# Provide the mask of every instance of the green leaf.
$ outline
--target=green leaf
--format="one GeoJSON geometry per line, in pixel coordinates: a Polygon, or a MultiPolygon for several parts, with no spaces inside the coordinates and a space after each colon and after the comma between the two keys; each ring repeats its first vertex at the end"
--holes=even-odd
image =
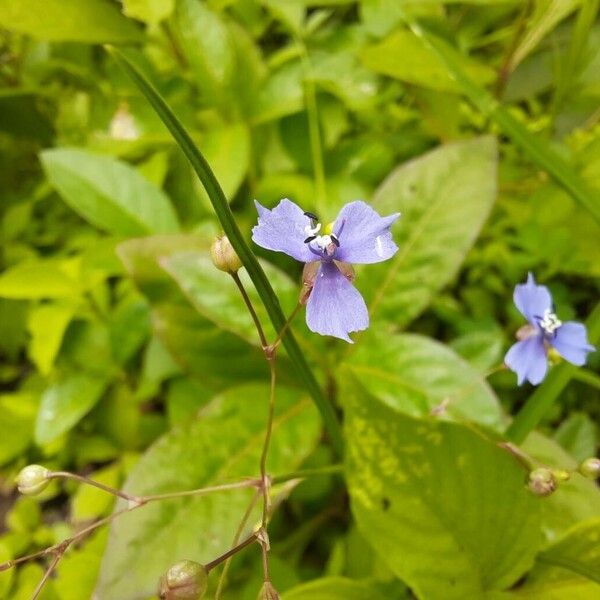
{"type": "MultiPolygon", "coordinates": [[[[188,159],[194,170],[202,182],[217,216],[224,231],[247,271],[268,313],[275,330],[281,331],[287,320],[282,311],[275,293],[268,279],[238,226],[222,189],[211,168],[184,128],[163,99],[131,61],[114,49],[110,51],[120,66],[125,70],[143,94],[169,130],[188,159]]],[[[337,453],[341,455],[343,450],[343,441],[337,416],[330,400],[325,396],[292,332],[288,330],[282,342],[297,372],[320,411],[326,429],[337,453]]]]}
{"type": "Polygon", "coordinates": [[[0,439],[0,465],[7,463],[24,452],[30,444],[32,440],[38,401],[36,397],[25,392],[16,392],[18,393],[0,395],[0,429],[3,433],[0,439]]]}
{"type": "MultiPolygon", "coordinates": [[[[188,299],[201,314],[221,327],[239,335],[254,344],[259,343],[256,328],[237,287],[231,277],[215,268],[207,252],[187,252],[175,254],[161,261],[162,266],[172,276],[188,299]]],[[[296,304],[299,292],[298,288],[284,272],[263,262],[263,267],[270,280],[278,292],[280,302],[287,313],[291,312],[296,304]]],[[[270,326],[265,331],[268,339],[275,339],[275,332],[268,322],[268,316],[246,272],[241,270],[239,275],[257,312],[260,322],[270,326]]]]}
{"type": "Polygon", "coordinates": [[[448,44],[426,31],[414,22],[410,24],[412,30],[428,44],[443,61],[446,68],[460,86],[463,92],[476,107],[485,115],[494,120],[515,145],[520,147],[532,162],[548,172],[582,207],[586,208],[596,221],[600,223],[600,203],[593,192],[574,170],[571,165],[544,140],[532,133],[507,110],[484,88],[476,84],[455,58],[454,51],[448,44]]]}
{"type": "Polygon", "coordinates": [[[181,47],[193,71],[195,80],[205,95],[214,100],[220,98],[227,87],[231,82],[236,64],[236,57],[231,34],[221,16],[209,8],[206,3],[198,2],[194,0],[178,0],[175,15],[175,22],[181,47]]]}
{"type": "Polygon", "coordinates": [[[396,575],[406,582],[418,598],[442,598],[446,600],[482,597],[488,590],[501,590],[514,584],[531,565],[541,540],[539,500],[525,489],[523,468],[512,456],[472,428],[449,422],[418,420],[385,406],[356,386],[354,394],[348,394],[345,420],[348,446],[347,476],[353,511],[360,531],[396,575]]]}
{"type": "MultiPolygon", "coordinates": [[[[413,84],[439,91],[459,92],[460,88],[437,55],[418,37],[408,30],[398,30],[381,42],[366,48],[360,54],[363,64],[374,71],[413,84]],[[410,56],[410,60],[405,59],[410,56]]],[[[493,81],[495,77],[494,71],[490,68],[474,61],[456,51],[452,50],[454,59],[468,75],[483,84],[493,81]]]]}
{"type": "Polygon", "coordinates": [[[24,0],[0,0],[0,27],[28,34],[41,39],[51,41],[74,41],[92,43],[119,43],[141,40],[141,33],[134,23],[122,16],[117,5],[105,0],[24,0]]]}
{"type": "Polygon", "coordinates": [[[38,305],[29,312],[28,328],[31,338],[28,349],[28,355],[43,375],[49,375],[63,339],[64,334],[75,312],[75,305],[60,303],[38,305]]]}
{"type": "MultiPolygon", "coordinates": [[[[179,236],[155,236],[125,242],[119,246],[118,252],[127,270],[140,290],[150,302],[152,323],[154,331],[179,365],[187,372],[200,377],[204,383],[216,391],[237,380],[261,379],[269,375],[262,350],[233,333],[219,329],[209,318],[193,309],[179,287],[158,262],[167,263],[171,256],[186,252],[207,253],[207,241],[197,236],[179,236]]],[[[213,268],[214,273],[223,276],[219,287],[233,285],[229,277],[213,268]]]]}
{"type": "Polygon", "coordinates": [[[156,25],[169,16],[173,12],[175,5],[175,0],[123,0],[124,13],[129,17],[141,20],[151,25],[156,25]]]}
{"type": "Polygon", "coordinates": [[[43,261],[20,262],[0,275],[0,297],[15,299],[28,299],[61,298],[76,296],[80,290],[79,282],[73,278],[63,264],[56,261],[49,260],[43,261]]]}
{"type": "MultiPolygon", "coordinates": [[[[115,500],[114,496],[104,491],[92,486],[85,484],[78,484],[78,488],[72,497],[71,514],[72,519],[76,522],[91,520],[105,516],[110,513],[115,500]]],[[[118,464],[113,464],[107,467],[88,474],[87,476],[91,479],[114,489],[120,488],[121,478],[121,466],[118,464]]]]}
{"type": "Polygon", "coordinates": [[[600,583],[600,517],[578,523],[559,539],[554,542],[538,556],[538,561],[545,565],[551,565],[561,567],[600,583]]]}
{"type": "MultiPolygon", "coordinates": [[[[593,482],[575,474],[569,481],[562,484],[557,492],[544,499],[542,516],[544,533],[548,541],[554,540],[561,536],[578,522],[589,519],[600,518],[600,490],[593,482]]],[[[573,471],[577,469],[578,463],[553,440],[533,431],[528,437],[522,447],[524,451],[541,463],[556,469],[565,469],[573,471]]]]}
{"type": "MultiPolygon", "coordinates": [[[[104,600],[133,600],[153,593],[158,578],[176,559],[188,556],[205,564],[229,548],[239,522],[253,493],[251,489],[215,493],[202,497],[170,500],[148,505],[141,510],[122,516],[113,526],[103,563],[100,580],[96,593],[104,600]]],[[[266,418],[269,389],[267,385],[259,384],[235,388],[216,398],[193,420],[167,434],[149,449],[132,471],[124,489],[134,494],[163,493],[221,484],[257,474],[266,418]]],[[[319,427],[317,415],[305,394],[277,386],[276,414],[268,468],[271,473],[293,471],[312,450],[317,442],[319,427]]],[[[246,552],[259,551],[258,547],[251,547],[246,552]]]]}
{"type": "Polygon", "coordinates": [[[329,577],[308,582],[293,588],[282,595],[282,600],[380,600],[385,596],[382,596],[382,591],[377,583],[372,581],[357,581],[341,577],[329,577]]]}
{"type": "Polygon", "coordinates": [[[578,460],[582,461],[595,454],[598,443],[597,427],[588,415],[584,413],[572,413],[559,426],[554,435],[554,439],[567,451],[578,460]]]}
{"type": "Polygon", "coordinates": [[[364,290],[372,319],[386,318],[397,327],[403,327],[419,314],[429,303],[434,295],[456,275],[466,254],[473,244],[496,198],[497,143],[489,136],[445,145],[399,167],[385,180],[373,198],[373,206],[382,214],[402,211],[402,216],[394,226],[394,237],[400,249],[392,259],[378,265],[368,265],[357,279],[357,288],[364,290]]]}
{"type": "Polygon", "coordinates": [[[111,233],[130,236],[154,233],[166,233],[178,231],[177,218],[168,198],[163,192],[141,176],[134,168],[111,157],[98,155],[82,150],[60,149],[45,150],[40,154],[43,167],[50,182],[57,190],[69,206],[92,224],[111,233]]]}
{"type": "Polygon", "coordinates": [[[63,376],[49,386],[44,392],[42,396],[35,429],[35,441],[40,445],[49,443],[68,431],[80,421],[92,408],[98,401],[106,389],[109,378],[89,375],[85,373],[72,373],[63,376]]]}
{"type": "Polygon", "coordinates": [[[497,398],[491,388],[477,371],[447,347],[426,337],[412,334],[392,335],[371,331],[360,343],[348,362],[349,367],[367,391],[398,411],[415,416],[426,416],[436,409],[456,420],[469,420],[499,429],[503,423],[503,415],[497,398]]]}

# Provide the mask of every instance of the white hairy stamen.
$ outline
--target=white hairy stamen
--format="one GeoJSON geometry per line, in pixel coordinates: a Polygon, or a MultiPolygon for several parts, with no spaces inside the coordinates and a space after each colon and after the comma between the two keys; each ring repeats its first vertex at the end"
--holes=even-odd
{"type": "Polygon", "coordinates": [[[317,236],[314,241],[317,245],[317,246],[323,250],[324,250],[328,247],[333,243],[332,239],[330,235],[320,235],[322,236],[317,236]]]}
{"type": "Polygon", "coordinates": [[[321,223],[315,223],[314,227],[310,225],[306,226],[304,230],[307,236],[314,236],[320,231],[321,227],[321,223]]]}
{"type": "Polygon", "coordinates": [[[539,324],[542,329],[548,334],[552,334],[562,325],[562,321],[559,320],[556,314],[551,311],[550,309],[546,309],[543,315],[542,319],[539,320],[539,324]]]}

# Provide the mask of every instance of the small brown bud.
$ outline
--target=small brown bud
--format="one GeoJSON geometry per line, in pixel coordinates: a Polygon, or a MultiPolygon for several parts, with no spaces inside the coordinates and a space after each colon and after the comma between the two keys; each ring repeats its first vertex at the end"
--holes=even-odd
{"type": "Polygon", "coordinates": [[[256,600],[280,600],[280,596],[270,581],[266,581],[263,585],[259,594],[256,600]]]}
{"type": "Polygon", "coordinates": [[[596,479],[600,478],[600,458],[593,457],[585,460],[580,464],[579,468],[579,472],[585,477],[591,479],[596,479]]]}
{"type": "Polygon", "coordinates": [[[555,476],[551,470],[547,468],[537,468],[530,472],[529,476],[528,487],[531,492],[539,496],[547,496],[553,493],[556,489],[558,485],[558,482],[555,476]]]}
{"type": "Polygon", "coordinates": [[[166,573],[161,578],[159,582],[159,598],[162,600],[200,600],[204,595],[206,591],[208,583],[208,574],[205,567],[198,563],[188,560],[184,560],[170,567],[166,573]]]}
{"type": "Polygon", "coordinates": [[[232,274],[237,272],[242,267],[242,263],[230,242],[226,236],[221,236],[214,240],[210,250],[212,261],[216,268],[222,271],[232,274]]]}
{"type": "Polygon", "coordinates": [[[50,471],[42,466],[33,464],[27,466],[20,471],[16,479],[19,492],[24,495],[34,496],[42,492],[49,485],[50,481],[48,477],[50,471]]]}

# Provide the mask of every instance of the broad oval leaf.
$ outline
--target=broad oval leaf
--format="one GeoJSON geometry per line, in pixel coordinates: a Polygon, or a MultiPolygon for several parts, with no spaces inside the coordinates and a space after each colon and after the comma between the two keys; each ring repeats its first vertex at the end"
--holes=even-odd
{"type": "Polygon", "coordinates": [[[483,137],[445,145],[399,167],[384,181],[373,198],[373,205],[381,215],[401,211],[402,216],[394,226],[394,236],[400,249],[391,260],[377,265],[367,265],[357,280],[360,289],[364,291],[372,318],[388,320],[395,327],[402,328],[426,308],[435,293],[452,280],[476,238],[493,205],[496,195],[497,144],[493,137],[483,137]]]}
{"type": "Polygon", "coordinates": [[[121,14],[117,5],[103,0],[0,0],[0,25],[7,29],[25,33],[44,40],[53,41],[74,41],[91,43],[126,42],[142,39],[141,30],[136,27],[134,22],[130,21],[121,14]]]}
{"type": "Polygon", "coordinates": [[[431,411],[449,416],[456,420],[467,420],[477,422],[500,430],[504,423],[501,407],[492,389],[479,372],[446,346],[427,337],[415,334],[387,335],[372,330],[360,343],[347,364],[366,390],[396,410],[414,416],[427,416],[431,411]]]}
{"type": "Polygon", "coordinates": [[[349,394],[346,407],[347,459],[347,476],[353,511],[360,531],[399,578],[405,581],[419,598],[430,599],[460,600],[483,597],[487,591],[504,589],[516,582],[532,564],[541,539],[539,499],[530,494],[524,486],[525,472],[514,458],[471,427],[449,422],[418,420],[387,407],[356,386],[354,394],[349,394]]]}
{"type": "MultiPolygon", "coordinates": [[[[229,548],[235,532],[253,493],[249,488],[195,497],[153,503],[119,518],[113,525],[103,562],[97,594],[104,600],[134,600],[153,593],[158,578],[171,564],[185,558],[207,563],[229,548]]],[[[132,471],[125,486],[126,490],[134,494],[164,493],[221,484],[257,475],[267,413],[269,386],[264,384],[254,384],[231,389],[215,399],[199,414],[198,418],[166,434],[149,449],[132,471]]],[[[320,428],[318,415],[305,393],[277,386],[276,414],[268,463],[269,472],[274,474],[293,471],[315,446],[320,428]]]]}
{"type": "Polygon", "coordinates": [[[167,196],[130,166],[111,157],[94,154],[83,150],[69,149],[54,149],[41,152],[41,160],[48,179],[71,208],[95,226],[114,234],[131,236],[155,233],[168,233],[178,231],[179,227],[176,214],[167,196]]]}

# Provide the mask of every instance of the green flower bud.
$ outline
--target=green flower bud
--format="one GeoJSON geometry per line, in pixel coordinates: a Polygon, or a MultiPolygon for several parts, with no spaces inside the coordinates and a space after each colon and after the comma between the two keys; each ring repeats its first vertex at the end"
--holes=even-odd
{"type": "Polygon", "coordinates": [[[270,581],[266,581],[263,585],[257,598],[257,600],[280,600],[280,596],[270,581]]]}
{"type": "Polygon", "coordinates": [[[242,267],[242,263],[230,242],[226,236],[223,236],[216,239],[211,246],[211,256],[213,264],[220,270],[231,274],[235,273],[242,267]]]}
{"type": "Polygon", "coordinates": [[[553,472],[547,468],[538,468],[530,472],[529,476],[528,487],[531,492],[539,496],[547,496],[553,493],[557,489],[558,482],[553,472]]]}
{"type": "Polygon", "coordinates": [[[205,567],[198,563],[188,560],[184,560],[173,565],[168,570],[161,578],[159,582],[159,598],[162,600],[200,600],[204,595],[206,591],[208,582],[208,574],[205,567]]]}
{"type": "Polygon", "coordinates": [[[579,468],[579,472],[585,477],[591,479],[596,479],[600,478],[600,459],[593,457],[585,460],[580,464],[579,468]]]}
{"type": "Polygon", "coordinates": [[[17,486],[20,493],[29,496],[34,496],[40,493],[49,485],[50,481],[49,477],[50,471],[42,466],[33,464],[27,466],[20,471],[16,479],[17,486]]]}

